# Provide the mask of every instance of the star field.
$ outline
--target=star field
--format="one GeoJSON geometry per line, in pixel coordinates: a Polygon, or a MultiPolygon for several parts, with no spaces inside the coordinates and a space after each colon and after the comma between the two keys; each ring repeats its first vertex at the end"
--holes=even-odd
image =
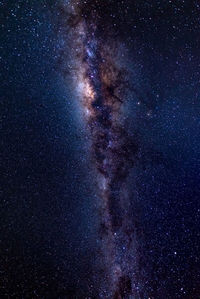
{"type": "Polygon", "coordinates": [[[0,255],[0,298],[103,298],[177,298],[196,299],[200,297],[200,255],[200,207],[199,203],[200,189],[199,185],[200,173],[200,117],[199,91],[200,58],[199,54],[200,36],[200,7],[197,1],[120,1],[116,0],[100,1],[19,1],[0,1],[1,35],[0,60],[1,90],[1,126],[0,255]],[[127,136],[129,141],[128,151],[133,162],[125,160],[126,170],[125,180],[114,182],[114,178],[122,174],[121,169],[116,171],[127,136]],[[117,75],[111,76],[108,70],[116,67],[123,72],[128,82],[123,93],[115,87],[117,75]],[[102,200],[112,200],[112,205],[107,215],[102,209],[102,200]],[[115,297],[110,289],[112,279],[116,282],[115,297]],[[102,151],[109,163],[102,162],[102,151]],[[108,115],[113,125],[106,123],[108,115]],[[104,221],[108,214],[113,219],[104,221]],[[105,141],[102,136],[106,137],[107,146],[105,151],[105,141]],[[115,154],[110,156],[110,147],[115,154]],[[81,30],[78,26],[85,23],[81,30]],[[120,220],[124,224],[119,228],[120,220]],[[116,205],[117,198],[121,204],[116,205]]]}

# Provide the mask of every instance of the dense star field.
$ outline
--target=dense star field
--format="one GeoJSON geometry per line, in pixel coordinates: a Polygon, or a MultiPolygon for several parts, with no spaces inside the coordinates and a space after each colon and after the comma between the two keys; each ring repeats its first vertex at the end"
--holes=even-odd
{"type": "Polygon", "coordinates": [[[90,0],[0,1],[1,39],[0,69],[1,79],[1,135],[0,244],[0,298],[72,298],[196,299],[200,298],[200,148],[200,5],[198,1],[176,0],[172,1],[90,0]]]}

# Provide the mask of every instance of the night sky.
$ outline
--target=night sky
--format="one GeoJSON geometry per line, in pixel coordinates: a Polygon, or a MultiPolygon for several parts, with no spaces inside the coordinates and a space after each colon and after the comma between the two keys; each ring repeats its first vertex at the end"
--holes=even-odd
{"type": "Polygon", "coordinates": [[[110,0],[4,1],[0,2],[0,65],[1,87],[0,116],[1,123],[0,150],[0,298],[71,298],[196,299],[200,298],[200,100],[200,3],[195,0],[110,0]]]}

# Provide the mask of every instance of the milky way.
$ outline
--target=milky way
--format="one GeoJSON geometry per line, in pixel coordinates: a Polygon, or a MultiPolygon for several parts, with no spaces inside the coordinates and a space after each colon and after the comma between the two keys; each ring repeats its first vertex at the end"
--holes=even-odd
{"type": "Polygon", "coordinates": [[[101,222],[99,231],[102,242],[102,250],[104,258],[104,275],[107,282],[107,286],[99,292],[99,296],[113,298],[126,298],[126,296],[137,296],[140,291],[140,284],[137,275],[138,260],[137,251],[137,242],[135,237],[133,221],[129,215],[130,198],[126,184],[126,180],[133,165],[138,151],[137,145],[133,138],[131,139],[124,123],[126,116],[123,108],[128,96],[129,85],[128,75],[123,58],[125,50],[119,38],[113,38],[112,29],[107,25],[103,24],[102,20],[99,16],[96,8],[101,5],[97,2],[93,3],[94,7],[88,11],[86,4],[81,4],[74,2],[67,8],[68,16],[68,24],[71,33],[71,53],[74,65],[73,76],[77,94],[86,125],[89,129],[91,144],[90,148],[92,161],[96,170],[96,179],[98,183],[98,191],[100,203],[100,212],[101,222]]]}

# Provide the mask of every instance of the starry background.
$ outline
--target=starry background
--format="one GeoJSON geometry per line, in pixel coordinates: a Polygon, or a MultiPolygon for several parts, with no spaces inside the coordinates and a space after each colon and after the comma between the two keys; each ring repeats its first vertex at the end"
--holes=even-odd
{"type": "MultiPolygon", "coordinates": [[[[86,137],[78,115],[74,96],[62,70],[64,46],[61,24],[63,16],[59,1],[0,1],[1,39],[0,55],[1,95],[1,137],[0,244],[0,298],[7,298],[84,298],[95,295],[97,284],[93,277],[95,258],[98,252],[98,231],[96,225],[98,215],[94,202],[95,192],[88,175],[85,142],[86,137]]],[[[134,90],[129,101],[129,126],[137,136],[140,155],[129,179],[140,213],[140,224],[144,237],[144,247],[143,268],[146,273],[146,289],[150,298],[200,298],[200,253],[200,206],[199,202],[200,192],[199,182],[200,178],[200,106],[199,102],[200,92],[200,58],[199,54],[200,38],[200,6],[197,1],[133,1],[109,1],[101,11],[101,18],[112,26],[127,48],[130,63],[126,66],[131,70],[134,90]]]]}

